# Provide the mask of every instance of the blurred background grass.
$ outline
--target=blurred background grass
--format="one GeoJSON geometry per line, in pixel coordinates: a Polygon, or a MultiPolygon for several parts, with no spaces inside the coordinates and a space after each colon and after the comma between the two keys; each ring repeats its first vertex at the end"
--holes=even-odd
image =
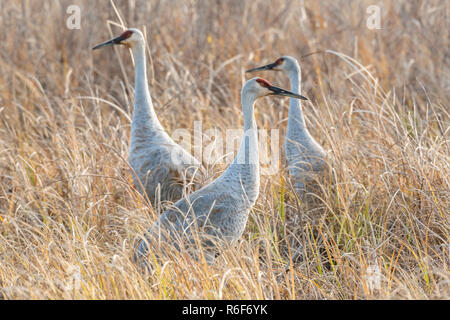
{"type": "MultiPolygon", "coordinates": [[[[5,1],[0,2],[0,165],[0,296],[7,299],[377,299],[382,298],[449,299],[449,117],[449,6],[447,1],[235,1],[116,1],[117,12],[110,1],[5,1]],[[278,174],[262,178],[261,193],[240,243],[225,252],[214,267],[174,252],[173,258],[149,277],[138,273],[130,260],[136,238],[150,226],[161,209],[149,206],[133,187],[127,163],[129,131],[133,100],[133,65],[128,50],[121,48],[92,53],[91,47],[120,33],[118,12],[127,27],[143,29],[149,45],[148,70],[150,90],[159,119],[170,133],[177,128],[193,129],[193,121],[202,121],[203,130],[216,127],[223,134],[227,128],[241,128],[240,92],[248,68],[272,61],[282,55],[299,57],[318,50],[323,52],[301,59],[304,93],[313,103],[303,105],[310,131],[334,159],[330,178],[307,203],[299,203],[281,166],[278,174]],[[381,30],[367,29],[367,6],[375,4],[381,8],[381,30]],[[67,6],[74,4],[81,8],[81,30],[67,29],[67,6]]],[[[287,115],[288,99],[261,99],[255,108],[259,128],[280,128],[282,139],[287,115]]],[[[286,88],[289,80],[282,74],[263,73],[263,77],[286,88]]],[[[222,167],[212,169],[214,177],[221,173],[222,167]]]]}

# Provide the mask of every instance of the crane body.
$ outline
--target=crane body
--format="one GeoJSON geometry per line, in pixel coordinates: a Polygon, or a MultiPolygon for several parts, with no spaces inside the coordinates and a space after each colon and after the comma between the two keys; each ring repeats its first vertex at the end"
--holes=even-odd
{"type": "MultiPolygon", "coordinates": [[[[316,175],[324,171],[326,167],[326,152],[322,147],[312,136],[307,128],[303,113],[301,102],[297,99],[290,99],[288,117],[288,121],[284,145],[287,167],[293,181],[296,192],[302,195],[307,191],[307,184],[311,181],[315,179],[316,175]]],[[[288,56],[283,56],[273,63],[260,67],[247,70],[247,72],[253,72],[266,70],[283,71],[288,75],[290,82],[290,88],[293,93],[300,94],[301,90],[301,70],[298,62],[295,58],[288,56]]]]}
{"type": "Polygon", "coordinates": [[[182,197],[185,185],[196,181],[193,177],[202,175],[203,169],[200,162],[174,141],[163,128],[156,115],[148,88],[146,68],[145,42],[143,34],[138,29],[128,29],[120,36],[104,43],[97,45],[94,49],[112,45],[125,45],[131,49],[135,63],[135,83],[134,106],[131,129],[131,138],[129,152],[129,163],[133,170],[132,174],[135,185],[140,192],[147,195],[152,203],[158,201],[176,201],[182,197]]]}
{"type": "Polygon", "coordinates": [[[140,244],[136,256],[137,260],[147,253],[149,244],[172,243],[179,249],[183,247],[192,247],[195,237],[194,230],[198,231],[203,245],[206,250],[208,262],[212,263],[216,254],[217,241],[231,243],[239,239],[243,232],[251,209],[258,198],[260,182],[258,141],[257,132],[257,127],[254,115],[254,105],[257,98],[267,95],[282,95],[302,99],[306,98],[273,86],[263,79],[253,78],[245,83],[241,95],[241,100],[244,117],[244,134],[237,154],[233,162],[221,176],[208,185],[177,202],[160,217],[148,232],[140,244]]]}

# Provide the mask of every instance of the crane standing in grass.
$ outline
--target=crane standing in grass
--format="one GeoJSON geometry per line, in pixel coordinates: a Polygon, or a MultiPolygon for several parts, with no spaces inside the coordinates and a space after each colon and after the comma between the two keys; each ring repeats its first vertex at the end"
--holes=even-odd
{"type": "Polygon", "coordinates": [[[244,134],[236,157],[233,162],[222,175],[210,184],[182,199],[177,202],[161,216],[149,231],[141,242],[135,256],[137,261],[141,262],[143,257],[148,253],[148,243],[153,247],[162,243],[168,243],[175,246],[178,250],[195,248],[195,239],[200,239],[200,243],[205,252],[207,262],[212,263],[217,252],[216,241],[221,240],[232,242],[238,239],[243,233],[249,213],[259,194],[260,178],[257,127],[254,115],[254,105],[256,99],[264,96],[273,95],[285,96],[297,99],[307,99],[302,96],[274,86],[260,78],[254,78],[247,81],[243,87],[241,95],[242,110],[244,115],[244,134]]]}
{"type": "MultiPolygon", "coordinates": [[[[305,195],[307,183],[314,179],[315,174],[325,171],[326,165],[326,153],[317,141],[312,136],[306,126],[301,104],[298,99],[290,99],[287,129],[284,145],[288,169],[294,183],[294,187],[299,195],[305,195]]],[[[290,81],[290,88],[293,93],[300,94],[301,88],[301,70],[299,64],[295,58],[288,56],[282,56],[273,63],[260,67],[247,70],[247,73],[266,70],[281,71],[285,72],[288,76],[290,81]]]]}
{"type": "Polygon", "coordinates": [[[190,183],[194,181],[194,175],[201,176],[202,167],[200,162],[174,141],[163,128],[156,115],[148,88],[146,69],[145,41],[142,32],[136,29],[128,29],[119,36],[113,39],[95,46],[93,50],[112,45],[123,45],[131,49],[135,63],[135,85],[134,106],[131,129],[131,140],[129,152],[129,161],[133,171],[133,178],[136,186],[141,192],[145,191],[151,202],[170,200],[175,201],[183,197],[183,189],[186,182],[190,183]]]}

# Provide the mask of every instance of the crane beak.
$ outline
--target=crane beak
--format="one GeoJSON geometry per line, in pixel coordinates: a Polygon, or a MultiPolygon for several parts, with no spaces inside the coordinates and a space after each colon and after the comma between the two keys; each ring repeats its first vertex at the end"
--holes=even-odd
{"type": "Polygon", "coordinates": [[[100,44],[99,44],[92,48],[92,50],[95,50],[104,47],[109,46],[122,44],[120,43],[124,40],[126,40],[121,36],[115,38],[100,44]]]}
{"type": "Polygon", "coordinates": [[[278,66],[276,63],[273,63],[266,65],[247,70],[246,72],[249,73],[260,71],[268,70],[279,71],[279,70],[275,68],[278,66]]]}
{"type": "Polygon", "coordinates": [[[270,90],[272,92],[267,95],[273,95],[284,96],[297,99],[303,100],[307,100],[309,99],[303,96],[275,86],[267,86],[266,88],[270,90]]]}

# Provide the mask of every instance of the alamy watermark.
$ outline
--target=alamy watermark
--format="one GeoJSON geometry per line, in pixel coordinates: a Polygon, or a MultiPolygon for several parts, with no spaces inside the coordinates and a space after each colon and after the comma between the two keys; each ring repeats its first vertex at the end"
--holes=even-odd
{"type": "Polygon", "coordinates": [[[67,291],[75,291],[80,289],[81,287],[81,271],[79,266],[69,266],[66,271],[68,278],[65,285],[64,290],[67,291]]]}
{"type": "Polygon", "coordinates": [[[368,29],[372,30],[377,29],[381,29],[381,10],[380,6],[376,5],[371,5],[367,7],[366,12],[369,15],[366,20],[366,25],[368,29]]]}
{"type": "Polygon", "coordinates": [[[365,278],[367,286],[369,290],[369,291],[380,290],[381,282],[381,274],[379,266],[375,263],[376,264],[371,264],[367,267],[366,272],[365,278]]]}
{"type": "MultiPolygon", "coordinates": [[[[72,30],[77,29],[77,30],[81,29],[81,8],[77,5],[69,5],[66,10],[66,12],[69,16],[66,20],[66,25],[68,29],[72,30]]],[[[373,30],[377,29],[381,29],[381,7],[378,5],[371,5],[367,7],[366,12],[369,15],[366,20],[366,24],[367,28],[373,30]]]]}
{"type": "Polygon", "coordinates": [[[68,5],[66,12],[69,16],[66,20],[66,25],[68,29],[72,30],[77,29],[81,29],[81,10],[79,6],[75,5],[70,5],[69,7],[68,5]]]}
{"type": "MultiPolygon", "coordinates": [[[[193,137],[189,130],[182,128],[177,129],[172,132],[172,138],[189,153],[204,164],[209,165],[226,164],[228,165],[232,163],[241,164],[255,164],[259,162],[261,168],[262,174],[267,175],[275,174],[278,172],[281,148],[280,147],[280,134],[279,129],[273,129],[269,130],[263,129],[249,129],[245,133],[243,129],[226,129],[224,134],[216,128],[211,128],[203,131],[202,121],[194,121],[194,128],[193,137]]],[[[176,163],[182,164],[185,159],[182,154],[173,153],[172,160],[176,163]]]]}

